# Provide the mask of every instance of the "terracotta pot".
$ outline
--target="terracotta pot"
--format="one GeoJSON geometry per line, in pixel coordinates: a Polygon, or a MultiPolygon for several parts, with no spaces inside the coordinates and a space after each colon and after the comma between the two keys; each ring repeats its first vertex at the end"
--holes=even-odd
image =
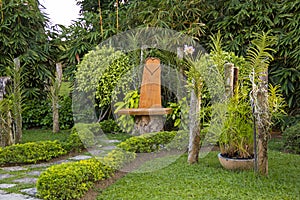
{"type": "Polygon", "coordinates": [[[250,159],[239,159],[223,157],[220,152],[218,155],[219,160],[221,164],[225,169],[234,170],[246,170],[253,169],[254,167],[254,158],[250,159]]]}

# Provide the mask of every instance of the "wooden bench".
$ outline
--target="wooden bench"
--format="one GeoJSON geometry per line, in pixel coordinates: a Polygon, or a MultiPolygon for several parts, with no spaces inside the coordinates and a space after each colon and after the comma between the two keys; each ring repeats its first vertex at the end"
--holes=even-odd
{"type": "Polygon", "coordinates": [[[125,115],[135,115],[135,126],[134,128],[136,133],[141,134],[151,132],[163,131],[163,115],[170,114],[173,110],[170,108],[162,108],[161,101],[161,71],[160,60],[157,58],[148,58],[145,63],[144,67],[143,72],[142,82],[140,92],[139,108],[133,109],[122,109],[118,111],[118,114],[125,115]]]}

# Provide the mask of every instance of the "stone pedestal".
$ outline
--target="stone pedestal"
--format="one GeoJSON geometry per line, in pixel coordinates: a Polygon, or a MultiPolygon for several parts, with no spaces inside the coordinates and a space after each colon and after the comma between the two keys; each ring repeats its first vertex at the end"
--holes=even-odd
{"type": "Polygon", "coordinates": [[[134,131],[134,135],[140,135],[146,133],[154,132],[158,132],[163,130],[164,122],[163,116],[155,115],[149,116],[135,116],[135,122],[134,131]]]}

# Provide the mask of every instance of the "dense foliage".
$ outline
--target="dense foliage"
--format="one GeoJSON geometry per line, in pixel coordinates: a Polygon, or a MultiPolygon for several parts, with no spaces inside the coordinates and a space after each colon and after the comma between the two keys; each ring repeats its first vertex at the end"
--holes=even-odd
{"type": "Polygon", "coordinates": [[[283,136],[284,148],[290,152],[291,152],[295,153],[300,154],[300,122],[298,122],[298,123],[288,128],[283,132],[283,136]]]}
{"type": "MultiPolygon", "coordinates": [[[[25,107],[24,105],[23,118],[23,127],[26,129],[39,127],[40,128],[47,128],[52,127],[52,113],[51,102],[49,99],[45,99],[40,101],[33,100],[29,100],[27,101],[25,107]]],[[[72,106],[72,101],[71,97],[68,96],[64,97],[60,96],[59,101],[59,114],[60,128],[63,129],[68,129],[72,127],[74,123],[73,121],[72,106]]]]}
{"type": "Polygon", "coordinates": [[[35,163],[43,161],[48,161],[52,159],[53,158],[58,157],[67,153],[67,152],[58,141],[44,141],[42,142],[32,142],[21,144],[17,144],[0,149],[0,165],[18,164],[22,164],[35,163]]]}
{"type": "MultiPolygon", "coordinates": [[[[110,37],[114,32],[127,30],[132,28],[153,26],[173,29],[195,37],[205,48],[210,49],[209,45],[210,41],[209,36],[220,31],[224,38],[224,49],[229,52],[231,51],[238,55],[245,55],[250,42],[254,38],[253,32],[270,31],[270,34],[277,37],[277,44],[273,47],[278,51],[274,57],[274,61],[270,63],[270,80],[275,85],[279,84],[289,106],[289,112],[294,115],[298,113],[300,93],[299,81],[300,77],[299,67],[300,63],[300,52],[298,43],[300,35],[299,32],[300,3],[296,0],[290,1],[278,0],[274,1],[268,0],[263,1],[257,0],[252,1],[236,0],[214,1],[215,0],[195,1],[179,1],[175,0],[159,1],[146,0],[142,1],[135,0],[129,1],[124,1],[124,4],[119,3],[119,7],[113,6],[114,1],[105,1],[100,7],[96,0],[83,0],[78,2],[81,6],[83,14],[81,21],[88,21],[93,28],[89,35],[95,34],[99,35],[100,27],[99,7],[102,11],[102,26],[104,34],[97,39],[90,40],[96,43],[110,37]],[[119,27],[116,26],[117,15],[119,20],[119,27]],[[111,23],[107,23],[110,19],[111,23]]],[[[82,41],[80,46],[87,46],[86,42],[82,41]]],[[[75,37],[69,39],[74,42],[75,37]]]]}

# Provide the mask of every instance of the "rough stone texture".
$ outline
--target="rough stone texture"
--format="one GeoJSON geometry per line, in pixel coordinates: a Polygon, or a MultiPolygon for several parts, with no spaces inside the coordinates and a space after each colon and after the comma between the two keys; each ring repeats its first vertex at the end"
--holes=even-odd
{"type": "Polygon", "coordinates": [[[20,183],[28,183],[32,184],[36,183],[37,179],[38,178],[23,178],[19,179],[13,180],[13,182],[20,183]]]}
{"type": "Polygon", "coordinates": [[[44,167],[48,167],[54,164],[52,163],[42,163],[38,164],[35,164],[29,165],[29,168],[37,168],[44,167]]]}
{"type": "Polygon", "coordinates": [[[50,165],[60,164],[70,162],[70,160],[62,160],[54,162],[50,165]]]}
{"type": "Polygon", "coordinates": [[[7,171],[20,171],[27,170],[27,168],[19,166],[16,166],[12,167],[3,167],[2,170],[7,171]]]}
{"type": "Polygon", "coordinates": [[[121,141],[117,140],[106,140],[108,141],[104,141],[109,144],[114,143],[119,143],[121,141]]]}
{"type": "Polygon", "coordinates": [[[116,148],[115,146],[105,146],[100,149],[104,150],[112,150],[116,148]]]}
{"type": "Polygon", "coordinates": [[[29,175],[39,176],[42,172],[43,171],[32,171],[27,173],[29,175]]]}
{"type": "Polygon", "coordinates": [[[154,116],[135,116],[135,121],[134,134],[136,135],[140,135],[146,133],[154,132],[158,132],[163,130],[164,122],[163,116],[158,116],[152,115],[154,116]]]}
{"type": "Polygon", "coordinates": [[[10,174],[0,174],[0,180],[12,177],[14,176],[10,174]]]}
{"type": "Polygon", "coordinates": [[[68,158],[71,160],[86,160],[92,158],[92,156],[83,155],[79,155],[74,157],[68,158]]]}
{"type": "Polygon", "coordinates": [[[10,194],[6,193],[1,193],[0,191],[0,200],[40,200],[38,199],[30,196],[19,194],[13,194],[15,193],[10,194]]]}
{"type": "Polygon", "coordinates": [[[20,191],[23,193],[25,193],[32,196],[36,196],[37,192],[37,188],[27,188],[29,189],[24,189],[20,191]]]}
{"type": "Polygon", "coordinates": [[[16,186],[16,184],[0,184],[0,188],[2,189],[9,188],[16,186]]]}

